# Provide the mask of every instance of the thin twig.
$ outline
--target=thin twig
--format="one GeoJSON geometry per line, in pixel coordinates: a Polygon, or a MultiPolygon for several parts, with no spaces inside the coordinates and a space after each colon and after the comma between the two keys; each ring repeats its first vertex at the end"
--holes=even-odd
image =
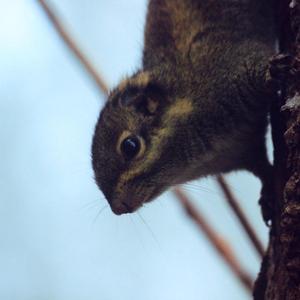
{"type": "Polygon", "coordinates": [[[102,93],[107,94],[109,90],[108,86],[103,78],[102,78],[88,58],[86,57],[77,44],[66,30],[64,26],[57,16],[45,0],[36,0],[41,6],[48,17],[48,18],[60,36],[71,51],[75,56],[81,63],[86,71],[95,82],[97,87],[99,88],[102,93]]]}
{"type": "Polygon", "coordinates": [[[239,205],[238,202],[235,197],[224,178],[225,177],[219,176],[217,176],[217,181],[219,185],[222,190],[226,200],[231,208],[232,209],[239,220],[242,226],[257,252],[260,256],[261,258],[263,257],[265,253],[264,248],[262,244],[251,225],[247,217],[239,205]]]}
{"type": "Polygon", "coordinates": [[[174,189],[174,193],[181,203],[189,217],[197,224],[201,231],[203,231],[206,236],[214,247],[231,269],[238,279],[248,291],[252,294],[253,281],[249,275],[243,270],[233,252],[229,244],[223,239],[221,239],[191,202],[186,195],[179,187],[174,189]]]}

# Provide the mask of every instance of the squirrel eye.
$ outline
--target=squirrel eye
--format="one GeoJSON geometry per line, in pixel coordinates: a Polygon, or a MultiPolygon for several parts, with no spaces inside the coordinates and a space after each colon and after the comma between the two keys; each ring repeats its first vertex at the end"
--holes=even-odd
{"type": "Polygon", "coordinates": [[[129,160],[134,158],[139,152],[141,148],[141,144],[139,138],[135,136],[130,136],[125,139],[122,142],[120,147],[121,151],[125,158],[129,160]]]}

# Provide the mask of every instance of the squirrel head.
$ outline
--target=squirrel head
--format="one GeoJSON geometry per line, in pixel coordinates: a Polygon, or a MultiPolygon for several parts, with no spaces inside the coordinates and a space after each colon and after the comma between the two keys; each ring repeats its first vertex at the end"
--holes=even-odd
{"type": "Polygon", "coordinates": [[[185,125],[193,110],[192,102],[188,99],[182,98],[177,99],[172,96],[172,92],[154,80],[149,72],[140,72],[132,77],[121,82],[118,87],[111,92],[107,101],[100,114],[94,133],[92,149],[92,161],[96,182],[108,201],[113,212],[117,214],[129,213],[134,211],[157,196],[169,187],[186,180],[185,172],[189,162],[190,140],[185,125]]]}

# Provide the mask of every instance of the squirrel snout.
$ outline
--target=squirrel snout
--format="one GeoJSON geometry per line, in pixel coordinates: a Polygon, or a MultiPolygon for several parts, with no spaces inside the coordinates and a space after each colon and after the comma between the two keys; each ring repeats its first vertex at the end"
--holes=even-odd
{"type": "Polygon", "coordinates": [[[125,214],[128,213],[132,213],[137,210],[140,206],[134,206],[136,207],[131,206],[124,201],[125,202],[120,202],[116,204],[113,203],[111,204],[110,205],[113,212],[114,213],[117,215],[125,214]]]}

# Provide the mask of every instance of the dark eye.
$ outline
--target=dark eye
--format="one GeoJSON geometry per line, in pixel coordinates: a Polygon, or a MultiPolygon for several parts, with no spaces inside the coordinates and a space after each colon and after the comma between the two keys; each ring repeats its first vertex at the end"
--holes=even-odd
{"type": "Polygon", "coordinates": [[[123,140],[123,141],[121,144],[121,151],[125,158],[129,160],[134,158],[139,152],[141,147],[141,144],[139,138],[135,136],[130,136],[123,140]]]}

